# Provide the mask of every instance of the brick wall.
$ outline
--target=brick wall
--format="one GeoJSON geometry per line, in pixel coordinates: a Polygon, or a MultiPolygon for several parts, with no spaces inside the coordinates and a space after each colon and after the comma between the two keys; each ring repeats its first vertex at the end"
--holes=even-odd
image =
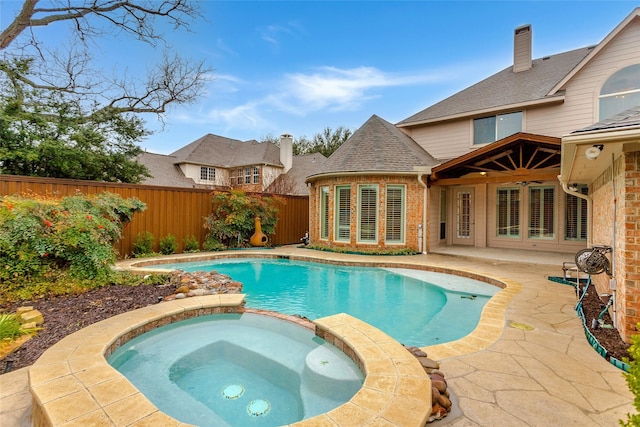
{"type": "Polygon", "coordinates": [[[310,189],[310,238],[312,244],[327,244],[339,247],[347,247],[356,249],[392,249],[407,248],[418,251],[418,226],[423,222],[423,206],[424,188],[418,183],[416,175],[404,176],[392,176],[365,175],[361,176],[349,176],[322,178],[315,181],[310,189]],[[378,198],[379,202],[378,221],[378,244],[365,244],[357,242],[358,200],[358,187],[362,184],[378,184],[378,198]],[[405,185],[405,244],[385,243],[386,223],[386,202],[385,198],[387,185],[405,185]],[[334,237],[335,227],[334,212],[335,186],[350,185],[351,208],[350,225],[350,242],[336,242],[334,237]],[[329,216],[328,239],[320,239],[320,188],[325,186],[329,187],[329,216]]]}
{"type": "MultiPolygon", "coordinates": [[[[620,157],[599,177],[595,180],[590,190],[593,200],[592,245],[602,244],[614,247],[612,257],[614,270],[613,275],[616,281],[616,326],[625,341],[630,342],[631,336],[638,333],[636,326],[640,320],[640,156],[639,152],[630,152],[620,157]]],[[[605,273],[592,278],[598,293],[611,293],[609,278],[605,273]]]]}

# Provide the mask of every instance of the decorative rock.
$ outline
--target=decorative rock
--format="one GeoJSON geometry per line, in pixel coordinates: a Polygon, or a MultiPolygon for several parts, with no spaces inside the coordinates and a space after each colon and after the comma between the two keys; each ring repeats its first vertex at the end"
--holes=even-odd
{"type": "Polygon", "coordinates": [[[242,292],[242,283],[232,280],[229,276],[221,274],[215,271],[207,272],[190,272],[176,271],[171,274],[170,283],[177,287],[175,294],[166,297],[162,300],[168,301],[173,299],[218,294],[234,294],[242,292]]]}
{"type": "Polygon", "coordinates": [[[16,311],[17,316],[19,317],[24,313],[35,310],[33,306],[20,306],[16,311]]]}
{"type": "Polygon", "coordinates": [[[36,310],[32,310],[25,312],[20,315],[21,323],[34,323],[37,325],[41,325],[44,323],[44,319],[42,314],[40,311],[36,310]]]}
{"type": "Polygon", "coordinates": [[[431,414],[427,422],[427,424],[443,418],[451,411],[452,405],[445,375],[439,370],[440,366],[438,362],[428,358],[426,353],[417,347],[409,346],[404,346],[412,355],[416,357],[431,380],[432,386],[431,393],[432,397],[431,406],[431,414]]]}
{"type": "Polygon", "coordinates": [[[429,375],[432,381],[440,381],[444,383],[445,385],[445,387],[447,383],[443,375],[436,374],[436,373],[432,371],[429,375]]]}
{"type": "Polygon", "coordinates": [[[439,363],[433,360],[426,357],[417,357],[423,368],[432,369],[439,369],[440,367],[439,363]]]}
{"type": "Polygon", "coordinates": [[[176,295],[177,293],[181,293],[186,294],[187,293],[192,289],[188,286],[180,286],[176,291],[176,295]]]}
{"type": "Polygon", "coordinates": [[[437,389],[440,393],[445,393],[447,389],[447,385],[443,381],[437,380],[433,380],[432,378],[432,383],[433,387],[437,389]]]}

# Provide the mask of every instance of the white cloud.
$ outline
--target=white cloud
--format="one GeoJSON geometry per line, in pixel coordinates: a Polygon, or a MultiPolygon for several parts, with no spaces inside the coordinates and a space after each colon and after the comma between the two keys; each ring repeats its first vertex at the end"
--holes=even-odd
{"type": "Polygon", "coordinates": [[[291,21],[284,25],[269,25],[258,28],[258,32],[263,41],[265,41],[275,47],[279,47],[280,41],[280,37],[283,35],[305,34],[305,29],[298,21],[291,21]]]}
{"type": "Polygon", "coordinates": [[[446,78],[447,73],[414,73],[408,74],[386,73],[374,67],[363,67],[348,69],[341,69],[334,67],[323,67],[311,74],[297,73],[286,75],[281,86],[282,91],[278,94],[272,94],[269,98],[271,102],[283,109],[300,112],[308,112],[324,109],[339,110],[351,110],[359,108],[367,101],[381,96],[379,89],[401,86],[432,83],[446,78]]]}
{"type": "Polygon", "coordinates": [[[360,67],[345,69],[327,66],[319,68],[311,73],[297,73],[285,74],[280,81],[269,83],[265,81],[254,82],[231,75],[215,75],[214,84],[209,88],[213,95],[217,94],[222,96],[209,96],[199,111],[193,109],[188,113],[173,118],[183,123],[208,124],[224,129],[232,134],[234,130],[254,130],[258,133],[279,127],[271,122],[285,116],[304,117],[312,113],[347,111],[351,112],[360,110],[369,101],[384,96],[384,89],[403,86],[427,85],[457,79],[466,68],[410,73],[387,73],[374,67],[360,67]],[[250,100],[245,94],[249,92],[257,96],[250,100]]]}

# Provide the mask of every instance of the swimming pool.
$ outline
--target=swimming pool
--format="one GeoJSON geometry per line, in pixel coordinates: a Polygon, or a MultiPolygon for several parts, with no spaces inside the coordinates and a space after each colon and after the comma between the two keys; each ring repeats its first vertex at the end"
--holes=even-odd
{"type": "Polygon", "coordinates": [[[146,333],[127,342],[109,357],[108,362],[124,375],[159,408],[168,415],[185,422],[203,427],[214,426],[244,426],[267,427],[285,425],[329,411],[346,402],[361,388],[364,376],[352,360],[334,346],[315,336],[313,332],[292,323],[271,317],[245,313],[208,315],[171,324],[146,333]]]}
{"type": "Polygon", "coordinates": [[[477,325],[484,305],[501,288],[480,281],[455,275],[410,269],[344,266],[286,259],[262,258],[229,258],[225,259],[154,265],[159,268],[189,271],[216,271],[225,274],[242,283],[248,307],[268,310],[315,319],[343,312],[358,318],[380,329],[405,345],[424,346],[453,341],[468,335],[477,325]]]}

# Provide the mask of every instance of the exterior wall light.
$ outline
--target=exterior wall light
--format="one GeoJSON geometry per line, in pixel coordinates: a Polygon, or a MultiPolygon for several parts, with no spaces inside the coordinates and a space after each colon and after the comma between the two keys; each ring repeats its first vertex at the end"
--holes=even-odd
{"type": "Polygon", "coordinates": [[[602,151],[604,147],[604,145],[600,144],[596,144],[589,148],[585,151],[585,155],[587,159],[592,160],[596,159],[600,154],[602,151]]]}

